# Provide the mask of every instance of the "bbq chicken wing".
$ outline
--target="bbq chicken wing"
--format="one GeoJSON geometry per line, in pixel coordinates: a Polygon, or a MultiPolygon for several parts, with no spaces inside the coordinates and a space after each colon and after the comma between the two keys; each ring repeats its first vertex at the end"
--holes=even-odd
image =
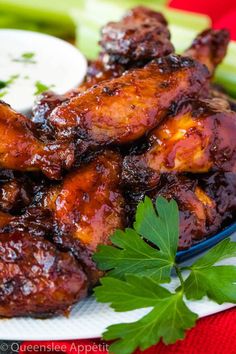
{"type": "Polygon", "coordinates": [[[189,49],[186,50],[184,54],[185,55],[199,61],[207,66],[212,76],[213,76],[216,68],[222,61],[226,55],[227,49],[230,39],[230,35],[228,31],[224,29],[222,30],[208,29],[199,34],[193,42],[189,49]]]}
{"type": "Polygon", "coordinates": [[[60,144],[56,142],[53,142],[46,144],[36,138],[33,133],[33,123],[22,115],[12,110],[7,104],[0,102],[0,132],[1,136],[0,147],[0,167],[6,169],[10,169],[22,171],[29,171],[40,170],[51,178],[58,178],[63,167],[69,167],[73,161],[74,155],[70,143],[66,143],[60,144]]]}
{"type": "Polygon", "coordinates": [[[86,295],[87,289],[87,279],[81,267],[76,261],[70,253],[65,253],[57,250],[49,241],[26,233],[16,231],[11,233],[0,233],[0,266],[1,270],[0,277],[0,317],[26,316],[43,317],[63,313],[70,308],[73,304],[86,295]]]}
{"type": "Polygon", "coordinates": [[[165,56],[173,52],[174,48],[170,40],[170,33],[167,27],[166,21],[162,14],[156,12],[144,7],[138,7],[131,10],[120,22],[111,22],[102,28],[102,36],[100,44],[107,56],[107,63],[118,63],[124,65],[132,65],[139,62],[144,63],[152,59],[165,56]]]}
{"type": "Polygon", "coordinates": [[[120,22],[111,22],[104,26],[101,32],[102,36],[100,43],[102,48],[99,58],[89,63],[85,83],[80,86],[77,92],[81,93],[99,82],[121,76],[126,70],[137,67],[142,67],[154,58],[157,58],[172,53],[174,49],[170,41],[170,34],[167,28],[167,23],[162,14],[141,6],[132,9],[120,22]]]}
{"type": "Polygon", "coordinates": [[[52,211],[55,226],[54,233],[54,242],[66,249],[70,249],[82,263],[84,263],[93,283],[97,281],[98,272],[91,258],[96,249],[99,244],[105,244],[109,243],[109,239],[115,230],[124,226],[124,217],[123,213],[124,203],[122,195],[119,187],[122,161],[119,154],[107,151],[102,154],[86,165],[75,171],[68,174],[61,185],[51,188],[42,199],[40,203],[43,208],[52,211]]]}
{"type": "Polygon", "coordinates": [[[172,199],[176,200],[180,211],[180,226],[179,249],[184,249],[188,248],[193,244],[211,235],[219,229],[222,219],[216,210],[216,203],[198,184],[195,180],[189,179],[183,176],[170,175],[163,176],[160,184],[157,189],[149,193],[154,202],[158,196],[162,196],[169,200],[172,199]]]}
{"type": "Polygon", "coordinates": [[[132,225],[136,208],[139,201],[143,200],[145,195],[148,195],[153,201],[154,204],[157,197],[162,196],[169,200],[173,199],[177,202],[180,212],[180,226],[179,249],[184,249],[189,248],[193,244],[212,234],[218,230],[222,222],[222,218],[216,210],[216,204],[213,198],[205,192],[196,179],[189,178],[183,175],[165,174],[161,174],[158,186],[150,191],[140,192],[130,190],[126,195],[126,200],[127,204],[126,208],[129,224],[132,225]]]}
{"type": "Polygon", "coordinates": [[[136,179],[136,185],[143,176],[144,172],[146,176],[146,182],[152,186],[157,178],[155,174],[167,172],[173,173],[174,172],[205,173],[210,171],[214,171],[236,172],[236,116],[235,112],[229,111],[218,111],[215,104],[204,101],[198,102],[196,101],[183,107],[178,114],[166,120],[163,124],[153,131],[149,138],[150,148],[144,154],[131,156],[127,156],[124,161],[123,178],[129,185],[131,181],[136,179]],[[150,179],[148,176],[149,171],[150,179]]]}
{"type": "Polygon", "coordinates": [[[188,97],[199,94],[199,92],[203,93],[208,81],[208,72],[206,68],[191,59],[172,55],[167,57],[158,59],[152,62],[145,67],[140,69],[136,69],[126,73],[119,78],[104,82],[92,88],[79,96],[72,99],[67,103],[55,109],[49,117],[50,124],[56,129],[58,137],[68,138],[74,135],[75,137],[85,139],[90,142],[91,146],[98,146],[112,144],[121,144],[130,143],[140,138],[160,123],[167,114],[173,104],[183,97],[188,97]]]}

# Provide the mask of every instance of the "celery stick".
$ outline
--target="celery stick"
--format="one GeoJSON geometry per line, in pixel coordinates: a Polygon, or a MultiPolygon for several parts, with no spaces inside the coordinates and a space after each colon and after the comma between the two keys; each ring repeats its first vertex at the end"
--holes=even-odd
{"type": "MultiPolygon", "coordinates": [[[[100,24],[95,23],[95,22],[88,19],[87,16],[85,19],[80,13],[80,22],[83,25],[77,26],[76,33],[76,44],[85,56],[89,59],[94,59],[97,57],[100,50],[98,43],[100,36],[100,24]]],[[[72,16],[76,16],[75,10],[72,16]]]]}
{"type": "Polygon", "coordinates": [[[191,29],[184,27],[171,23],[169,26],[171,34],[171,40],[174,45],[175,49],[178,54],[180,54],[189,47],[192,42],[199,32],[203,30],[205,28],[200,28],[199,31],[195,29],[191,29]]]}
{"type": "Polygon", "coordinates": [[[21,17],[5,14],[1,13],[0,20],[0,28],[20,29],[27,30],[36,31],[48,34],[62,38],[67,39],[71,39],[75,37],[75,34],[74,27],[72,31],[71,28],[66,27],[62,27],[58,24],[51,24],[41,21],[40,22],[36,21],[32,21],[28,19],[21,17]]]}
{"type": "Polygon", "coordinates": [[[72,21],[68,13],[71,7],[75,7],[80,8],[84,6],[84,0],[69,0],[65,1],[51,0],[42,0],[38,1],[26,0],[0,0],[0,15],[3,11],[11,14],[38,21],[42,20],[51,23],[61,23],[62,26],[74,26],[72,21]]]}
{"type": "Polygon", "coordinates": [[[26,0],[0,0],[0,27],[4,28],[15,28],[39,31],[67,39],[75,38],[75,25],[69,14],[69,9],[75,5],[78,9],[82,8],[85,0],[60,0],[62,1],[54,0],[42,0],[38,1],[26,0]]]}
{"type": "Polygon", "coordinates": [[[215,79],[215,81],[221,85],[226,89],[228,93],[234,97],[236,97],[236,64],[235,60],[236,56],[236,42],[231,41],[228,51],[227,55],[223,62],[219,67],[216,72],[215,79]]]}
{"type": "Polygon", "coordinates": [[[84,7],[84,11],[86,12],[86,15],[92,16],[98,19],[98,21],[105,23],[110,19],[114,18],[119,19],[126,10],[138,5],[144,5],[161,12],[166,16],[168,22],[172,23],[193,29],[205,28],[211,26],[211,21],[208,16],[172,9],[161,6],[164,2],[161,0],[146,0],[145,2],[141,0],[118,0],[120,1],[112,0],[87,0],[84,7]]]}

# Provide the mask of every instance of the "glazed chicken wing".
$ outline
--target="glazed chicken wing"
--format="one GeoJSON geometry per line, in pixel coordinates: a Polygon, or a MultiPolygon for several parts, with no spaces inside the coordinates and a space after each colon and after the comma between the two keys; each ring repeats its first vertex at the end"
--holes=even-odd
{"type": "Polygon", "coordinates": [[[169,200],[172,199],[176,200],[180,211],[180,226],[179,249],[184,249],[188,248],[193,244],[212,234],[218,230],[221,224],[222,220],[216,210],[216,202],[198,185],[196,181],[187,178],[183,176],[170,175],[162,176],[160,184],[157,189],[150,192],[150,198],[151,196],[154,202],[158,196],[162,196],[169,200]]]}
{"type": "Polygon", "coordinates": [[[57,131],[58,136],[68,138],[74,135],[75,137],[85,139],[90,142],[91,146],[98,146],[112,144],[123,144],[132,142],[146,134],[161,122],[173,105],[184,96],[184,98],[203,93],[208,81],[208,72],[206,68],[191,59],[172,55],[167,57],[158,59],[152,62],[145,67],[140,69],[136,69],[126,73],[119,78],[102,83],[80,95],[72,99],[67,103],[55,109],[50,116],[49,120],[52,125],[57,131]]]}
{"type": "Polygon", "coordinates": [[[52,211],[55,226],[54,233],[54,240],[56,244],[60,245],[65,249],[71,249],[79,260],[83,262],[86,266],[92,282],[97,282],[97,271],[95,265],[92,261],[91,257],[99,244],[105,244],[109,243],[109,238],[117,228],[122,228],[124,224],[123,210],[124,204],[123,198],[119,187],[122,161],[120,157],[117,153],[109,152],[105,152],[83,167],[67,175],[62,184],[50,189],[46,194],[41,201],[41,206],[45,209],[52,211]]]}
{"type": "Polygon", "coordinates": [[[236,116],[235,112],[229,111],[218,111],[217,106],[213,102],[203,101],[199,102],[195,101],[190,104],[184,106],[179,113],[165,121],[162,125],[152,132],[149,139],[150,147],[146,153],[135,156],[127,156],[124,161],[123,179],[130,185],[131,178],[137,182],[143,178],[143,172],[146,176],[146,182],[152,186],[157,178],[154,173],[175,172],[203,173],[211,171],[236,171],[236,116]]]}
{"type": "Polygon", "coordinates": [[[73,161],[74,157],[73,150],[70,143],[66,143],[60,144],[56,142],[45,144],[34,136],[33,131],[34,125],[27,118],[11,109],[7,104],[0,102],[0,132],[1,136],[0,147],[0,167],[2,168],[23,171],[41,170],[44,173],[51,178],[58,178],[60,175],[63,167],[69,167],[73,161]]]}
{"type": "Polygon", "coordinates": [[[86,295],[87,289],[87,278],[80,266],[70,253],[65,253],[57,250],[50,242],[38,237],[22,232],[15,231],[11,233],[0,233],[0,266],[1,270],[0,277],[0,317],[26,316],[43,317],[63,313],[70,308],[73,304],[86,295]]]}
{"type": "Polygon", "coordinates": [[[185,55],[199,61],[207,66],[212,76],[213,76],[216,68],[222,61],[226,55],[227,49],[230,39],[230,35],[228,31],[224,29],[222,30],[208,29],[199,34],[193,42],[189,49],[186,50],[184,54],[185,55]]]}
{"type": "Polygon", "coordinates": [[[111,22],[102,28],[102,36],[100,44],[107,55],[107,63],[118,63],[124,65],[133,65],[133,63],[146,62],[151,60],[151,59],[165,56],[173,52],[174,48],[170,40],[170,33],[167,27],[166,21],[162,14],[156,12],[144,7],[139,7],[132,9],[120,22],[111,22]]]}
{"type": "Polygon", "coordinates": [[[116,23],[108,23],[102,30],[102,40],[99,42],[102,46],[102,51],[99,55],[99,59],[89,62],[88,70],[86,75],[85,82],[77,88],[70,91],[64,95],[56,95],[51,92],[45,93],[38,99],[33,110],[34,121],[38,123],[46,122],[47,116],[51,110],[65,101],[87,90],[87,89],[100,82],[121,76],[126,70],[134,67],[143,66],[148,62],[155,58],[170,54],[174,49],[170,41],[170,34],[167,28],[167,23],[162,14],[141,6],[139,6],[129,11],[123,19],[116,23]]]}
{"type": "Polygon", "coordinates": [[[128,217],[129,224],[132,225],[137,203],[147,195],[155,202],[158,196],[162,196],[169,200],[173,199],[177,202],[180,212],[180,226],[179,249],[184,249],[189,248],[193,244],[217,231],[221,224],[222,218],[216,210],[216,202],[199,186],[197,179],[191,179],[182,175],[166,174],[162,174],[156,188],[142,193],[135,191],[129,191],[126,196],[128,217]]]}
{"type": "Polygon", "coordinates": [[[99,43],[102,47],[102,51],[99,55],[99,58],[89,63],[85,83],[78,88],[77,92],[80,93],[86,90],[90,87],[100,82],[121,76],[127,69],[144,66],[148,62],[155,58],[170,54],[174,49],[170,41],[170,34],[167,28],[167,23],[162,14],[145,7],[139,6],[129,11],[120,22],[111,22],[104,26],[101,31],[102,37],[99,43]]]}

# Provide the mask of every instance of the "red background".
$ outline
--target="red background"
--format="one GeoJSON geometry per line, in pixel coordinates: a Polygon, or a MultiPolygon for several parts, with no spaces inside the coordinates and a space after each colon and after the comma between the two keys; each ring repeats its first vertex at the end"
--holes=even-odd
{"type": "Polygon", "coordinates": [[[230,31],[232,39],[236,40],[236,1],[234,0],[201,0],[171,0],[168,5],[175,8],[182,9],[188,11],[196,12],[206,14],[210,16],[213,22],[213,28],[228,28],[230,31]]]}
{"type": "MultiPolygon", "coordinates": [[[[144,353],[145,354],[230,354],[236,354],[236,310],[232,309],[213,316],[212,316],[199,320],[197,326],[188,332],[185,340],[177,342],[176,345],[166,346],[161,343],[144,352],[137,351],[136,354],[144,353]]],[[[221,1],[217,0],[171,0],[168,6],[194,12],[203,13],[208,15],[212,18],[214,28],[228,28],[230,31],[232,39],[236,40],[236,0],[225,0],[221,1]]],[[[71,342],[54,342],[63,348],[66,346],[66,351],[57,352],[50,351],[51,354],[59,354],[63,353],[70,354],[77,354],[77,352],[71,350],[71,342]]],[[[20,354],[34,354],[31,348],[28,352],[24,345],[24,350],[20,348],[20,354]]],[[[76,344],[85,345],[92,344],[95,342],[87,340],[88,341],[77,341],[76,344]]],[[[90,351],[91,354],[104,354],[106,351],[90,351]]],[[[28,345],[32,345],[33,343],[28,342],[28,345]]],[[[85,350],[84,352],[80,352],[80,354],[85,354],[85,350]]],[[[52,343],[51,341],[46,344],[52,343]]]]}

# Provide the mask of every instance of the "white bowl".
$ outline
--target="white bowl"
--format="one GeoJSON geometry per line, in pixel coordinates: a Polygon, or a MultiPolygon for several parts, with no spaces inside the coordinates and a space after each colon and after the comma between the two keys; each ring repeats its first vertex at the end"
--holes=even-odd
{"type": "Polygon", "coordinates": [[[87,67],[87,61],[80,51],[74,46],[60,39],[47,35],[29,31],[6,29],[0,29],[0,36],[1,49],[0,58],[0,81],[7,82],[10,80],[10,84],[0,90],[0,99],[10,104],[16,110],[22,112],[28,111],[32,106],[36,96],[37,86],[47,87],[60,94],[64,93],[80,84],[85,76],[87,67]]]}

